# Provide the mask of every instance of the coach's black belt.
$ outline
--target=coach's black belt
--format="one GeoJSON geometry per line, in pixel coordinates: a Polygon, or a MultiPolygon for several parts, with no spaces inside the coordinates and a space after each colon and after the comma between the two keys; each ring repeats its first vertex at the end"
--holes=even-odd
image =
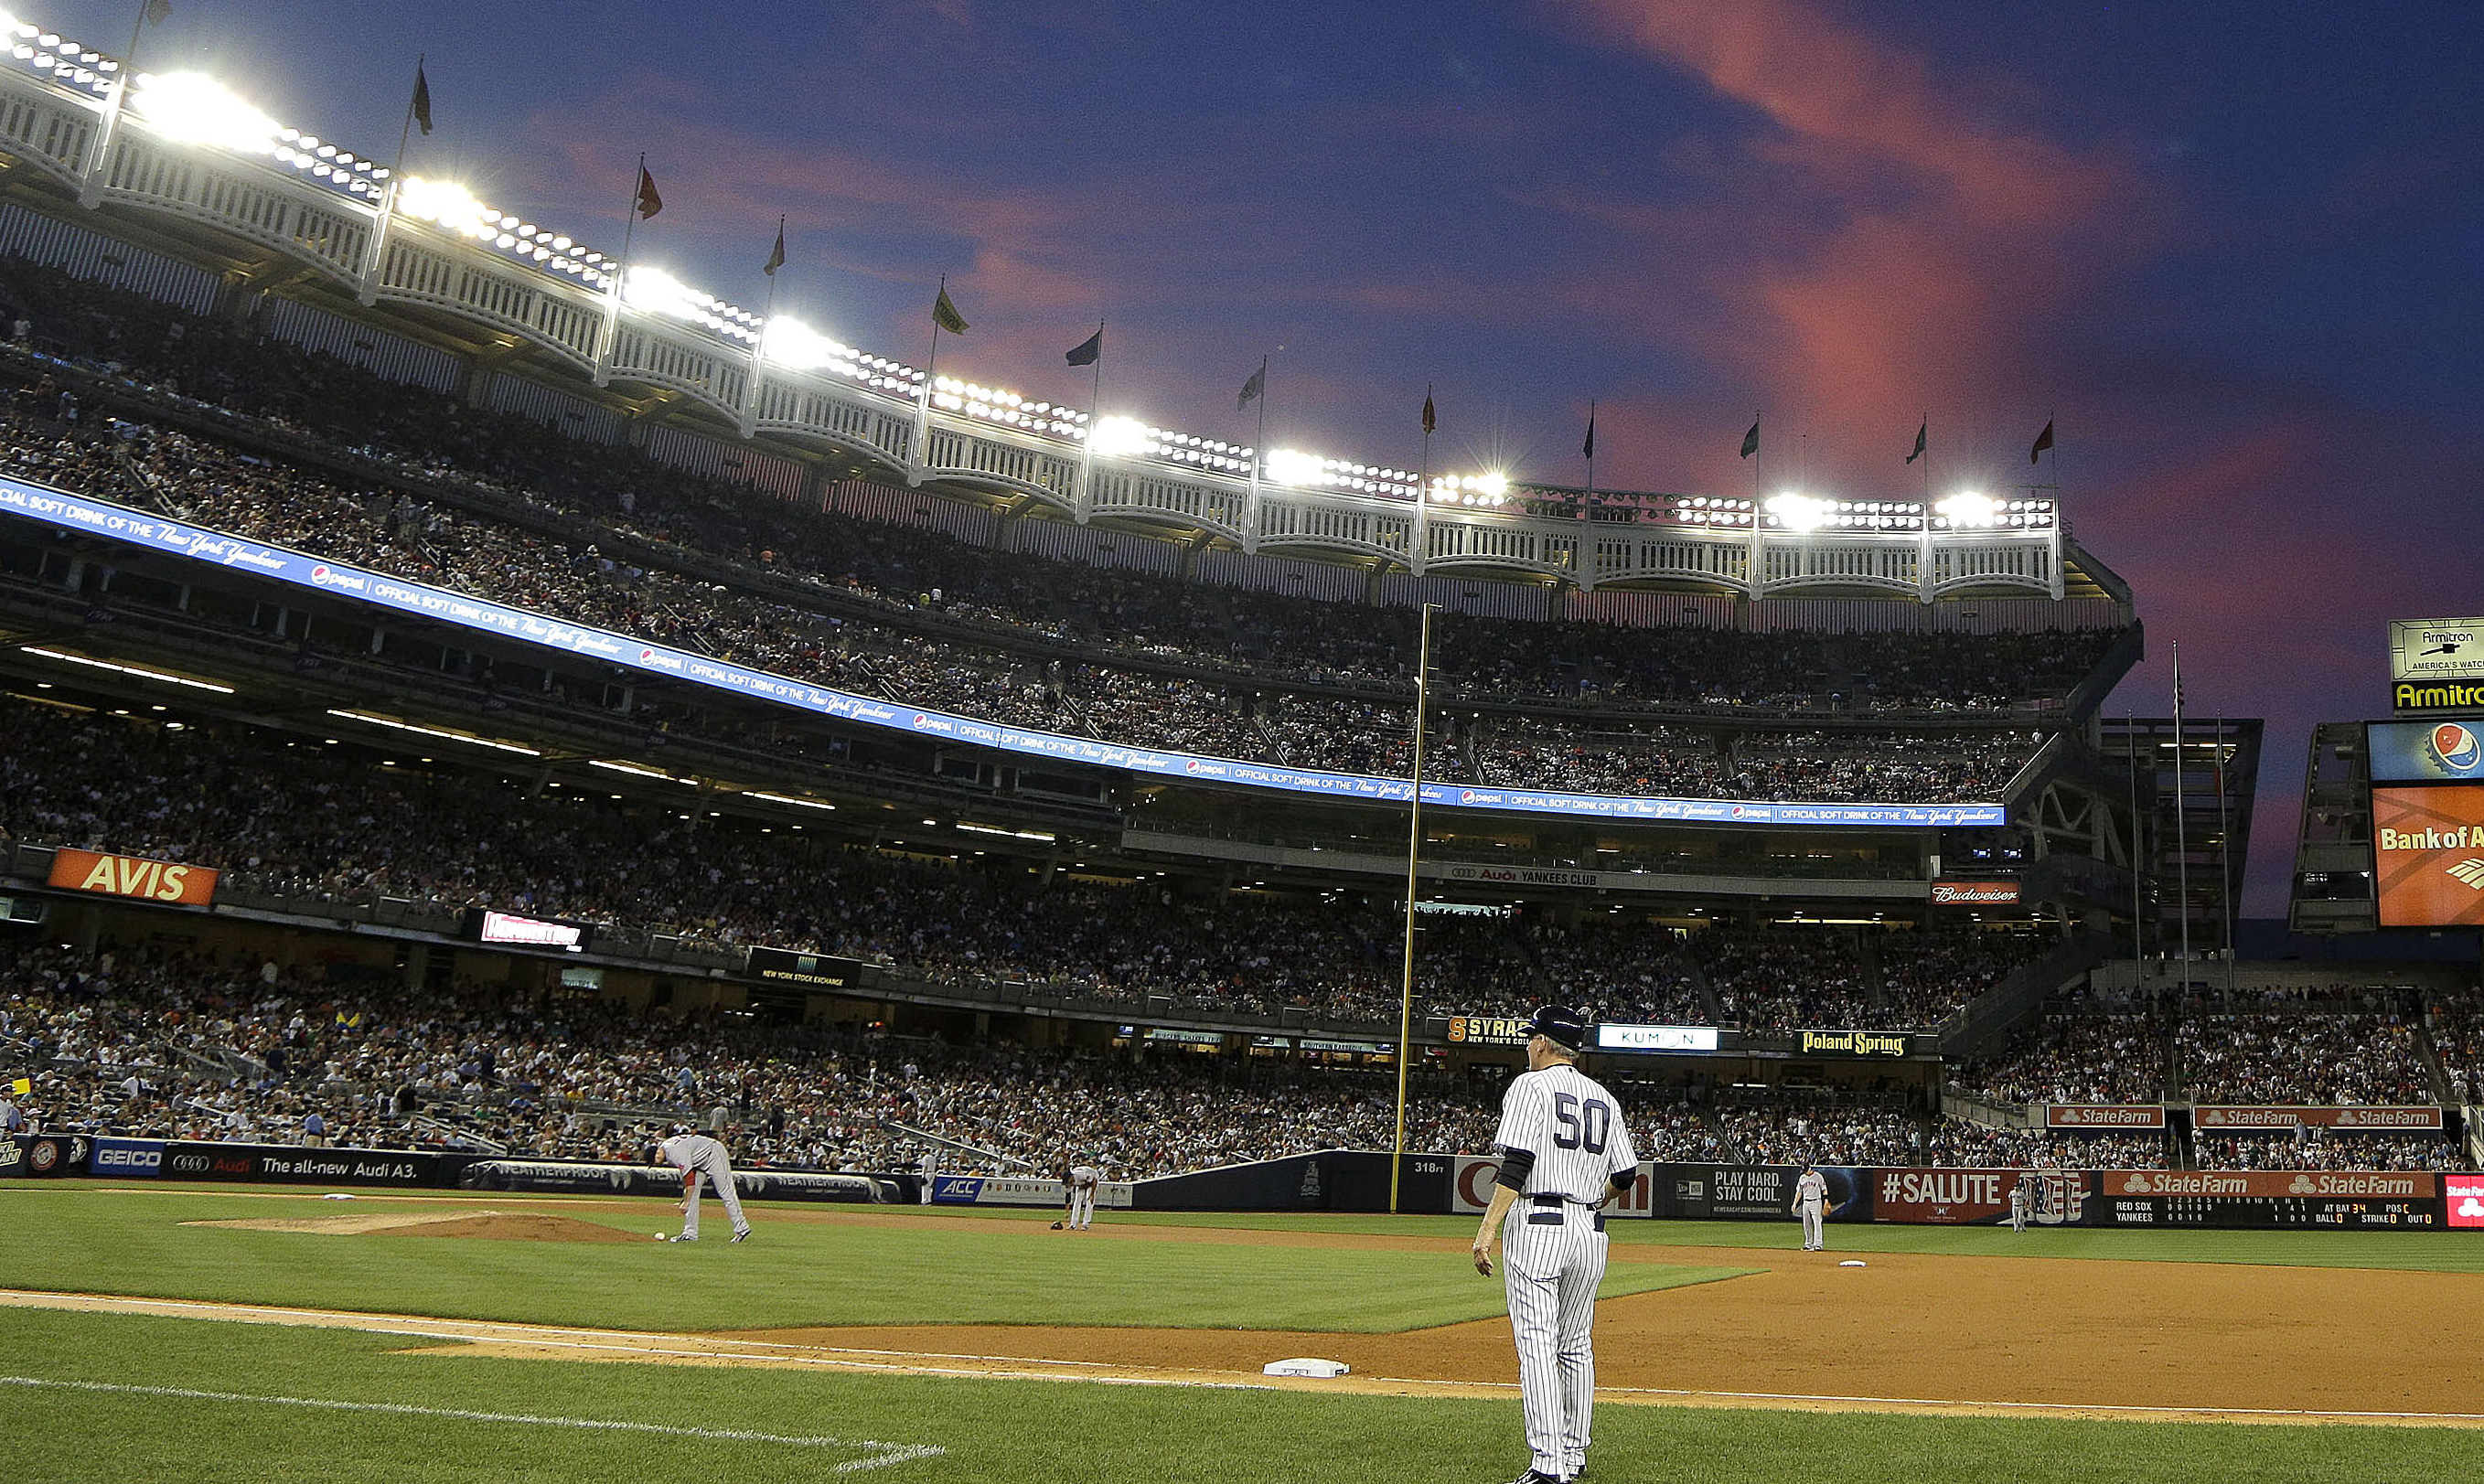
{"type": "Polygon", "coordinates": [[[1568,1204],[1591,1207],[1596,1206],[1599,1202],[1566,1196],[1558,1193],[1536,1193],[1526,1197],[1530,1203],[1539,1207],[1556,1207],[1568,1204]]]}

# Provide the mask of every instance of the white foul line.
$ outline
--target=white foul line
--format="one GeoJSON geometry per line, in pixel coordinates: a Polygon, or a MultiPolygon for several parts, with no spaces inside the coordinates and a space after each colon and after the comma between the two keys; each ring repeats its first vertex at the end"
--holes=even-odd
{"type": "Polygon", "coordinates": [[[221,1392],[179,1388],[0,1375],[0,1385],[306,1408],[810,1447],[876,1449],[874,1456],[839,1463],[832,1470],[841,1473],[876,1469],[908,1461],[945,1455],[945,1448],[927,1444],[900,1444],[868,1440],[844,1440],[824,1436],[778,1435],[747,1430],[678,1426],[625,1420],[547,1417],[345,1400],[221,1392]]]}

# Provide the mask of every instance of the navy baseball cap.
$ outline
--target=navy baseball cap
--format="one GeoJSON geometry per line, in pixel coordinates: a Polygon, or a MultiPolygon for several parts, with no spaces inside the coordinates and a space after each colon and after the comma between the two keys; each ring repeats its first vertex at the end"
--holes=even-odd
{"type": "Polygon", "coordinates": [[[1581,1049],[1587,1038],[1588,1028],[1586,1020],[1575,1011],[1565,1006],[1547,1004],[1536,1008],[1527,1023],[1529,1036],[1543,1036],[1574,1051],[1581,1049]]]}

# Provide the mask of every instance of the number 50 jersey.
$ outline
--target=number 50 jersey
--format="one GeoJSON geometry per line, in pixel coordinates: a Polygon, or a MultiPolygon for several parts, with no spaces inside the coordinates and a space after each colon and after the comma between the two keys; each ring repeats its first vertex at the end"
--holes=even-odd
{"type": "Polygon", "coordinates": [[[1570,1065],[1562,1064],[1514,1078],[1505,1094],[1495,1144],[1504,1154],[1525,1149],[1534,1157],[1523,1195],[1552,1194],[1590,1205],[1605,1199],[1613,1173],[1636,1169],[1637,1157],[1618,1105],[1606,1090],[1570,1065]]]}

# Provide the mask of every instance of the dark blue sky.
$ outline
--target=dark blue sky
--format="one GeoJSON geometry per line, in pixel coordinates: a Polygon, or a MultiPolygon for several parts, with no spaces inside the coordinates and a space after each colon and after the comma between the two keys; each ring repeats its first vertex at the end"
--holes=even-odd
{"type": "MultiPolygon", "coordinates": [[[[2484,394],[2484,9],[2473,6],[1885,4],[1693,0],[1080,6],[952,1],[710,7],[177,0],[141,66],[207,69],[286,123],[387,160],[418,52],[426,53],[439,128],[408,164],[585,241],[615,244],[635,154],[645,149],[667,202],[634,256],[756,310],[777,212],[792,218],[778,306],[854,344],[921,364],[933,282],[944,272],[973,334],[942,347],[942,369],[1077,404],[1088,385],[1060,356],[1108,316],[1104,410],[1247,442],[1234,390],[1271,353],[1270,443],[1380,463],[1415,464],[1424,384],[1438,384],[1436,461],[1575,484],[1588,399],[1600,400],[1599,484],[1739,495],[1754,474],[1733,452],[1754,408],[1768,418],[1768,481],[1857,499],[1918,493],[1902,454],[1929,414],[1938,486],[2024,479],[2034,431],[2058,417],[2064,499],[2080,539],[2135,584],[2154,652],[2111,709],[2163,711],[2174,638],[2193,706],[2270,718],[2249,911],[2282,909],[2308,724],[2386,708],[2385,620],[2484,610],[2476,423],[2484,394]]],[[[23,17],[118,53],[137,6],[16,0],[23,17]]]]}

